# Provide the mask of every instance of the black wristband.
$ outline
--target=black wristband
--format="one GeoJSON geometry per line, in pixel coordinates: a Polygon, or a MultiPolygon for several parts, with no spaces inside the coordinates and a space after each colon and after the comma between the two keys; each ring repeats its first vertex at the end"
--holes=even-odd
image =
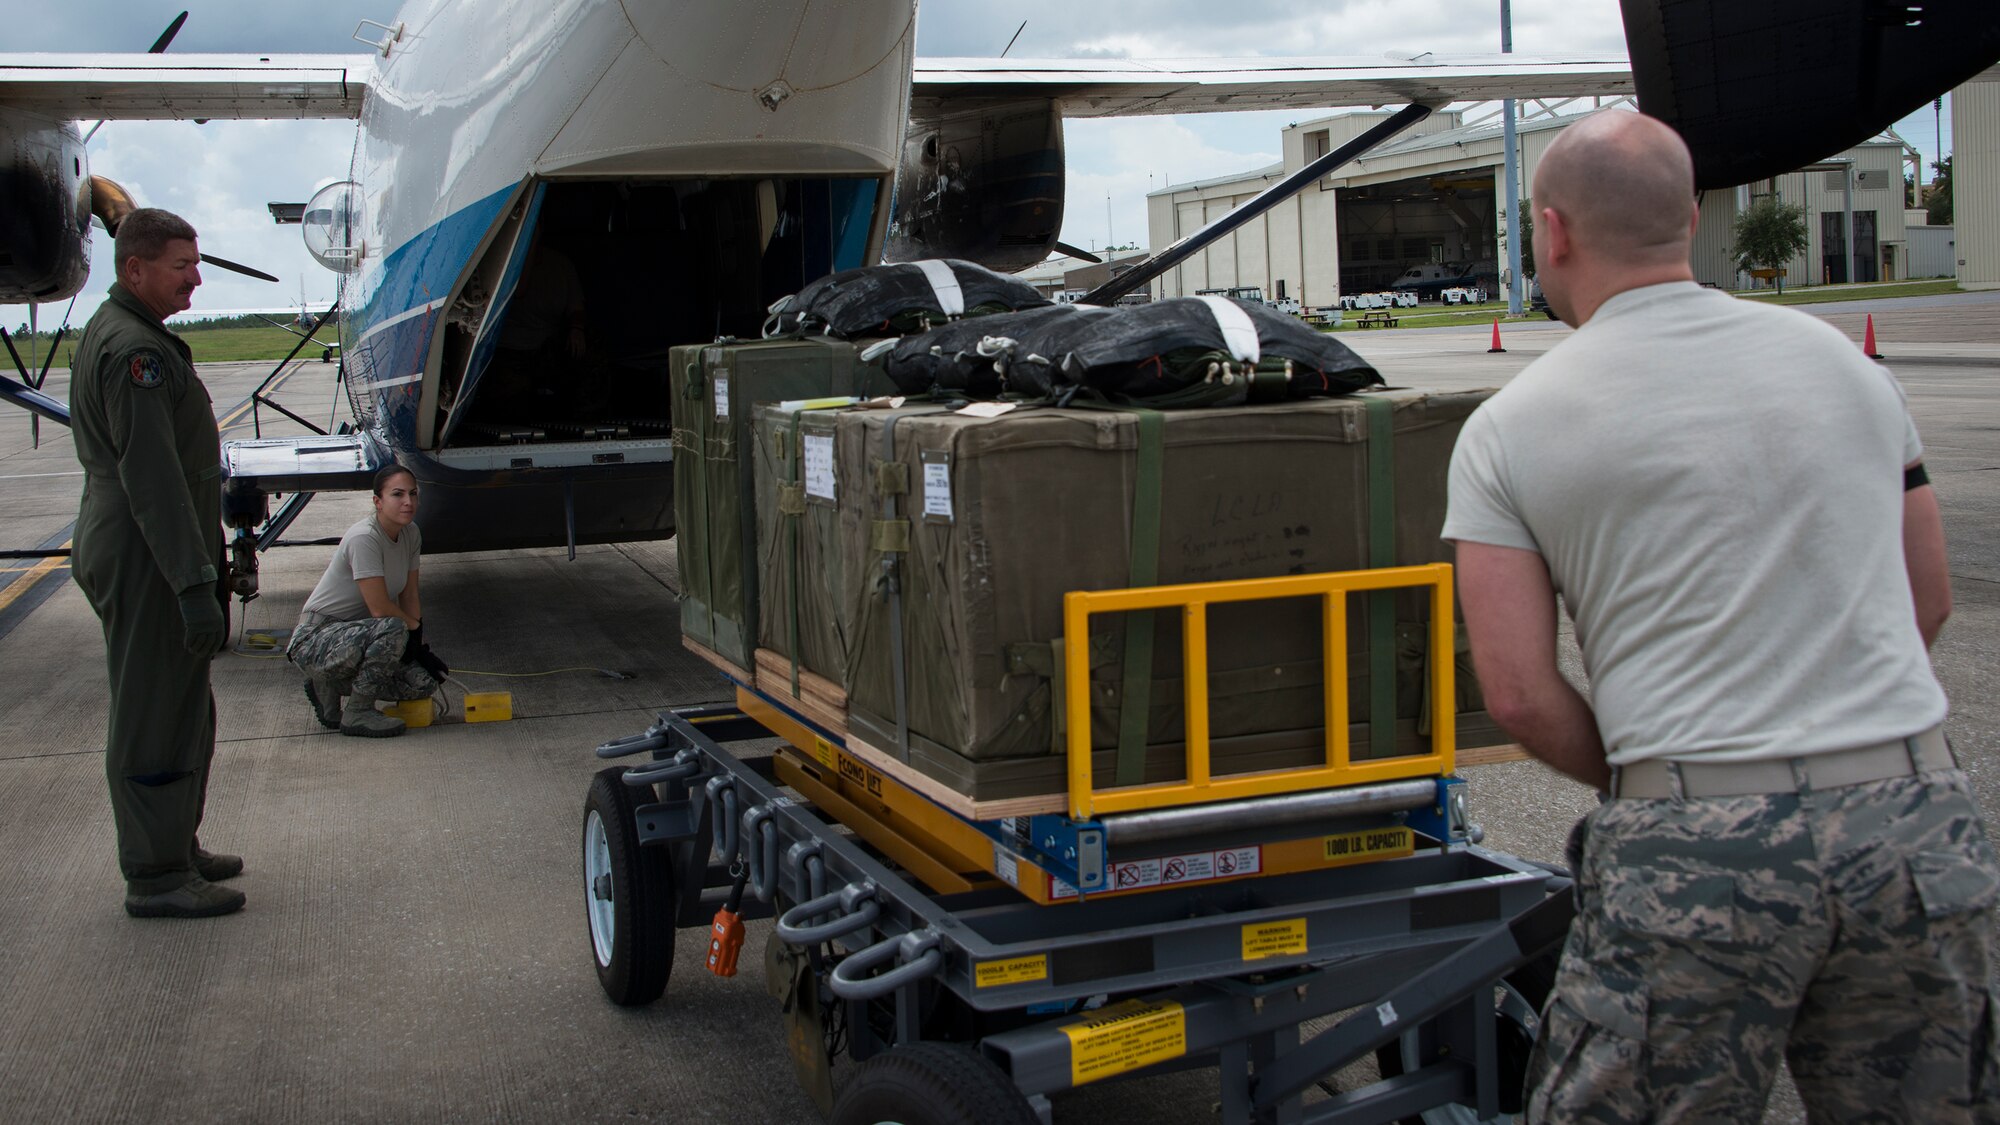
{"type": "Polygon", "coordinates": [[[1920,462],[1904,470],[1904,488],[1906,492],[1929,484],[1930,480],[1923,464],[1920,462]]]}

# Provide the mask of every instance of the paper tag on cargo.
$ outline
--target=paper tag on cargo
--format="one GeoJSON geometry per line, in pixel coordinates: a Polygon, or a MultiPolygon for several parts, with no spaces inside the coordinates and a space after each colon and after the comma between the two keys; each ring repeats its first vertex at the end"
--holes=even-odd
{"type": "Polygon", "coordinates": [[[1017,404],[1000,402],[977,402],[953,412],[960,415],[981,418],[990,418],[997,417],[1016,409],[1017,404]]]}
{"type": "Polygon", "coordinates": [[[730,396],[729,377],[726,370],[718,369],[713,377],[715,420],[726,421],[730,418],[730,396]]]}
{"type": "Polygon", "coordinates": [[[833,456],[833,435],[806,433],[802,435],[802,454],[805,490],[808,497],[829,502],[836,501],[836,491],[833,456]]]}
{"type": "Polygon", "coordinates": [[[920,454],[923,471],[923,517],[926,522],[951,523],[954,518],[952,503],[949,453],[927,450],[920,454]]]}

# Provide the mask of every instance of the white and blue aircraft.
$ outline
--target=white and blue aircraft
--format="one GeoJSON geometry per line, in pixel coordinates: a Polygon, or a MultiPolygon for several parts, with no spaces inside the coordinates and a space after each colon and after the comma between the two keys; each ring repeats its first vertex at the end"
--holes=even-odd
{"type": "MultiPolygon", "coordinates": [[[[423,483],[427,548],[463,550],[661,538],[674,532],[668,345],[756,334],[772,301],[831,271],[879,261],[956,257],[1014,270],[1044,259],[1063,220],[1063,117],[1367,105],[1409,106],[1398,127],[1449,101],[1631,95],[1687,132],[1705,166],[1771,174],[1851,143],[1785,129],[1743,151],[1756,108],[1709,104],[1790,64],[1783,57],[1723,49],[1745,16],[1721,0],[1625,0],[1637,78],[1624,58],[1469,57],[1143,60],[915,59],[915,0],[696,0],[655,4],[592,0],[413,0],[389,23],[364,25],[375,50],[362,56],[0,55],[0,303],[61,300],[84,283],[93,199],[122,192],[90,177],[78,119],[357,118],[359,134],[350,172],[298,211],[309,249],[339,275],[340,359],[354,419],[352,433],[227,443],[227,518],[238,531],[235,567],[254,576],[254,528],[267,543],[313,491],[362,487],[377,466],[400,461],[423,483]],[[509,348],[552,299],[582,324],[580,346],[509,348]],[[269,495],[292,494],[278,516],[267,519],[269,495]],[[1698,27],[1680,18],[1697,6],[1709,13],[1698,27]]],[[[1819,26],[1844,20],[1930,68],[1917,90],[1846,87],[1862,99],[1913,107],[1977,68],[1938,64],[1940,42],[1969,36],[1963,26],[1882,26],[1872,1],[1773,0],[1755,7],[1759,21],[1819,26]]],[[[0,396],[54,418],[62,405],[2,378],[0,396]]],[[[1212,226],[1162,255],[1169,264],[1222,232],[1212,226]]],[[[1309,170],[1308,184],[1359,150],[1349,145],[1309,170]]]]}

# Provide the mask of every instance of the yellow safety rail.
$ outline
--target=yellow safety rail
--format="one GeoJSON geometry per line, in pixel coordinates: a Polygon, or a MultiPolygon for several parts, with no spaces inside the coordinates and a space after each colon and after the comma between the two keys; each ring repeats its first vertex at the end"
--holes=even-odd
{"type": "Polygon", "coordinates": [[[1455,764],[1455,708],[1452,567],[1436,564],[1221,582],[1068,593],[1064,603],[1065,663],[1070,813],[1074,818],[1413,777],[1451,773],[1455,764]],[[1310,596],[1322,598],[1323,664],[1327,740],[1325,764],[1294,769],[1211,776],[1208,701],[1207,607],[1212,604],[1310,596]],[[1182,606],[1186,777],[1182,780],[1096,791],[1093,786],[1089,670],[1089,624],[1091,615],[1182,606]],[[1432,740],[1428,753],[1356,762],[1350,760],[1346,597],[1351,593],[1419,587],[1431,589],[1429,652],[1432,740]]]}

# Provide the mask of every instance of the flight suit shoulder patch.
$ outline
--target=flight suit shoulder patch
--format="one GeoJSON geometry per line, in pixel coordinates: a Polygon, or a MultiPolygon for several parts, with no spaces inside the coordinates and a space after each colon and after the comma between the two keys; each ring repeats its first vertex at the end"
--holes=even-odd
{"type": "Polygon", "coordinates": [[[132,383],[138,387],[148,389],[159,387],[164,381],[165,366],[160,354],[151,350],[141,350],[132,354],[129,361],[129,375],[132,383]]]}

